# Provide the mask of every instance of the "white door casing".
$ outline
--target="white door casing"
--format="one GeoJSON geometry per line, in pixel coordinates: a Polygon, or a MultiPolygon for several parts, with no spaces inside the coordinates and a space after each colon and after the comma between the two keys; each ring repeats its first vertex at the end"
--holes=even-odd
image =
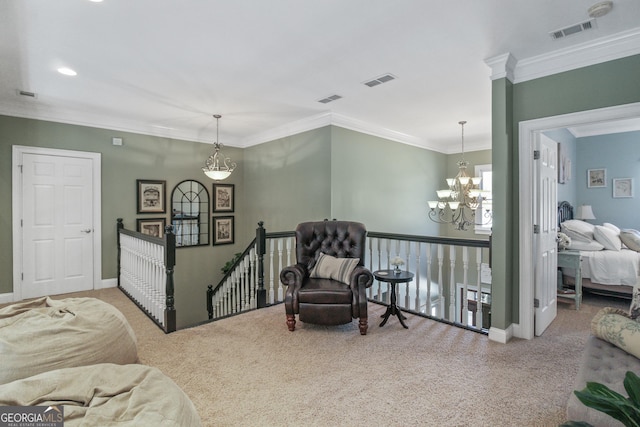
{"type": "Polygon", "coordinates": [[[534,248],[535,260],[534,277],[535,289],[534,294],[536,303],[535,314],[535,335],[540,336],[556,317],[557,309],[557,286],[556,282],[557,258],[557,245],[556,241],[557,233],[557,179],[558,173],[557,164],[558,160],[557,143],[539,132],[536,144],[536,150],[539,154],[535,169],[536,178],[534,184],[536,188],[536,198],[534,203],[536,220],[534,224],[538,229],[534,236],[534,248]]]}
{"type": "Polygon", "coordinates": [[[13,146],[13,153],[13,247],[14,287],[13,300],[18,301],[27,298],[99,288],[101,273],[100,154],[29,147],[13,146]]]}
{"type": "Polygon", "coordinates": [[[534,276],[535,258],[533,248],[533,229],[534,219],[533,215],[534,189],[533,148],[538,134],[546,130],[565,128],[578,125],[609,122],[614,120],[635,119],[640,118],[640,103],[634,103],[611,107],[525,121],[519,123],[519,228],[519,321],[513,325],[513,336],[519,338],[532,339],[534,335],[534,276]]]}

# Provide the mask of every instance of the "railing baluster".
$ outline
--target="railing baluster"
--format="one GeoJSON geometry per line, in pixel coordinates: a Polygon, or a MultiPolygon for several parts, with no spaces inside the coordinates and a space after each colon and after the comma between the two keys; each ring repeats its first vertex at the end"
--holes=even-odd
{"type": "Polygon", "coordinates": [[[171,332],[175,330],[175,311],[173,306],[169,307],[167,303],[169,299],[173,302],[173,284],[167,283],[168,277],[172,277],[175,257],[175,246],[172,239],[171,226],[166,229],[164,238],[151,237],[138,232],[125,230],[121,219],[118,219],[117,227],[118,257],[118,283],[120,288],[156,323],[166,332],[171,332]]]}

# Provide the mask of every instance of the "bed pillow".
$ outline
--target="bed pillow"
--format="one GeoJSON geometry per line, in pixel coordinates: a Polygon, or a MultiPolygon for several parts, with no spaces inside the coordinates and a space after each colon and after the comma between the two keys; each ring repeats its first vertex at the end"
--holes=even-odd
{"type": "Polygon", "coordinates": [[[588,243],[594,239],[594,225],[580,220],[569,220],[561,223],[561,231],[568,235],[572,240],[577,240],[582,241],[588,243]]]}
{"type": "Polygon", "coordinates": [[[606,222],[605,221],[602,225],[607,228],[614,230],[617,234],[620,234],[621,230],[621,229],[613,224],[606,222]]]}
{"type": "Polygon", "coordinates": [[[320,252],[320,255],[315,265],[310,272],[310,278],[319,278],[336,280],[346,284],[349,284],[351,274],[359,262],[359,258],[337,258],[320,252]]]}
{"type": "Polygon", "coordinates": [[[570,250],[589,251],[600,251],[604,249],[604,246],[600,243],[594,240],[588,243],[582,241],[572,240],[570,245],[566,248],[570,250]]]}
{"type": "Polygon", "coordinates": [[[621,240],[628,248],[637,252],[640,252],[640,233],[638,230],[628,229],[624,229],[626,230],[621,230],[620,235],[621,240]]]}
{"type": "Polygon", "coordinates": [[[594,317],[591,322],[591,329],[593,334],[597,337],[608,342],[633,355],[640,359],[640,322],[631,319],[627,313],[623,310],[609,307],[604,307],[594,317]]]}
{"type": "Polygon", "coordinates": [[[613,230],[609,228],[602,226],[594,226],[594,237],[596,241],[602,244],[605,248],[609,250],[620,251],[622,247],[622,242],[618,234],[613,230]]]}

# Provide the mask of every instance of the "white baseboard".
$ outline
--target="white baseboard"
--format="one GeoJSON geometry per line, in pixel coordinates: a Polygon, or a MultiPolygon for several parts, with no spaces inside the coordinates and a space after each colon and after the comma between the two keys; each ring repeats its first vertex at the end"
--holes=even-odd
{"type": "Polygon", "coordinates": [[[490,327],[489,332],[489,338],[490,340],[505,344],[513,337],[513,325],[511,325],[505,330],[499,329],[494,327],[490,327]]]}
{"type": "Polygon", "coordinates": [[[96,289],[100,289],[111,288],[117,287],[117,278],[112,278],[110,279],[103,279],[100,284],[99,283],[96,289]]]}
{"type": "Polygon", "coordinates": [[[12,293],[2,293],[4,294],[0,294],[0,304],[11,303],[9,302],[14,302],[14,294],[12,293]]]}

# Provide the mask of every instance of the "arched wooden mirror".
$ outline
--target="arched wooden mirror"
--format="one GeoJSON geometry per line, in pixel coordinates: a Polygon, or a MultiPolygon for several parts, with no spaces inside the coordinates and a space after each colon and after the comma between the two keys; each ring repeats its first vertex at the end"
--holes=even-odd
{"type": "Polygon", "coordinates": [[[193,180],[186,180],[181,182],[173,189],[171,201],[172,207],[172,223],[176,237],[176,247],[200,246],[209,244],[209,194],[206,189],[200,182],[193,180]]]}

